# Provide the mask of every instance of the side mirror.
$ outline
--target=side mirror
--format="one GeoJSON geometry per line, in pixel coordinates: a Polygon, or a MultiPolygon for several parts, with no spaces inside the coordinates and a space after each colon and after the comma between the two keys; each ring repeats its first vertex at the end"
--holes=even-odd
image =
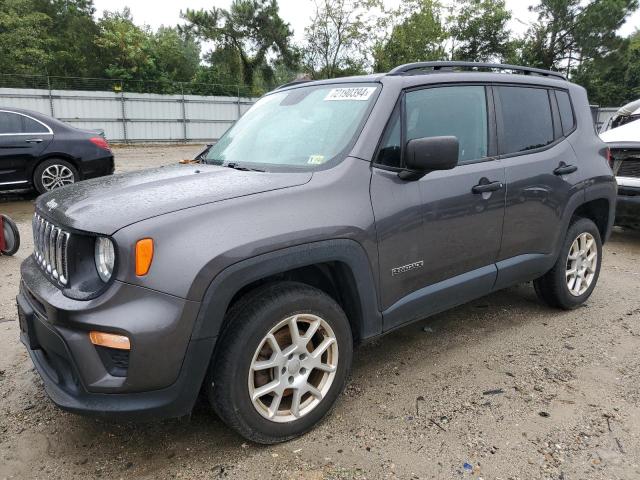
{"type": "Polygon", "coordinates": [[[404,180],[417,180],[432,171],[441,170],[449,170],[454,168],[458,165],[459,143],[457,138],[453,136],[440,136],[436,137],[427,137],[410,140],[407,144],[405,160],[407,168],[399,173],[400,178],[404,180]]]}

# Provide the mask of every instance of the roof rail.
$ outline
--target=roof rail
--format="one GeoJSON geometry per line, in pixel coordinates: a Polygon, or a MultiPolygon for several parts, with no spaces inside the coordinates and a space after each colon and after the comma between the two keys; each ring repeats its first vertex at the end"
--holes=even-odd
{"type": "Polygon", "coordinates": [[[561,79],[566,80],[565,76],[558,72],[530,67],[519,66],[506,64],[475,62],[459,61],[432,61],[430,62],[420,62],[405,64],[397,67],[391,70],[387,75],[398,75],[409,74],[413,71],[420,70],[431,70],[431,72],[453,71],[455,69],[497,70],[510,70],[516,72],[520,72],[526,75],[536,75],[561,79]]]}

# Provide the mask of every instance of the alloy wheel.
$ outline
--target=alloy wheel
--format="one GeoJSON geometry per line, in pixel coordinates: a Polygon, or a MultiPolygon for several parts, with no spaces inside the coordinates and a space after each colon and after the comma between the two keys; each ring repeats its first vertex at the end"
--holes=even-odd
{"type": "Polygon", "coordinates": [[[335,378],[338,361],[338,342],[332,329],[324,319],[312,314],[297,314],[282,320],[265,335],[254,354],[251,364],[248,381],[249,393],[253,405],[260,415],[269,420],[281,423],[292,422],[304,416],[316,408],[327,394],[335,378]]]}
{"type": "Polygon", "coordinates": [[[43,171],[41,177],[41,181],[44,188],[48,191],[67,185],[75,183],[75,178],[74,174],[67,166],[58,164],[52,164],[43,171]]]}
{"type": "Polygon", "coordinates": [[[597,267],[598,257],[597,245],[594,237],[589,232],[583,232],[575,239],[570,248],[567,260],[566,271],[566,281],[569,292],[574,296],[581,296],[588,290],[594,280],[597,267]]]}

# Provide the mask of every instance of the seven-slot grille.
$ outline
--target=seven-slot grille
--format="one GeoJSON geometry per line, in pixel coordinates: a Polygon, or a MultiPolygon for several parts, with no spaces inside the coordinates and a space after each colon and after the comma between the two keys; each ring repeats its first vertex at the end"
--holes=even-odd
{"type": "Polygon", "coordinates": [[[40,216],[36,213],[33,218],[34,256],[38,264],[43,270],[43,271],[57,282],[65,287],[68,283],[67,248],[70,236],[70,234],[52,224],[40,216]]]}

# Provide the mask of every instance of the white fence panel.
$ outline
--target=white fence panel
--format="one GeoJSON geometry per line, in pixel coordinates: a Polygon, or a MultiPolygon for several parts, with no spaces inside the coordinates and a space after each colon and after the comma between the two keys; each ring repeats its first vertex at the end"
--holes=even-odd
{"type": "Polygon", "coordinates": [[[0,107],[19,108],[37,111],[44,114],[53,116],[78,128],[94,130],[99,129],[104,130],[106,137],[112,142],[209,142],[217,140],[255,102],[254,98],[186,95],[166,95],[143,93],[119,93],[108,91],[59,90],[0,88],[0,107]]]}

